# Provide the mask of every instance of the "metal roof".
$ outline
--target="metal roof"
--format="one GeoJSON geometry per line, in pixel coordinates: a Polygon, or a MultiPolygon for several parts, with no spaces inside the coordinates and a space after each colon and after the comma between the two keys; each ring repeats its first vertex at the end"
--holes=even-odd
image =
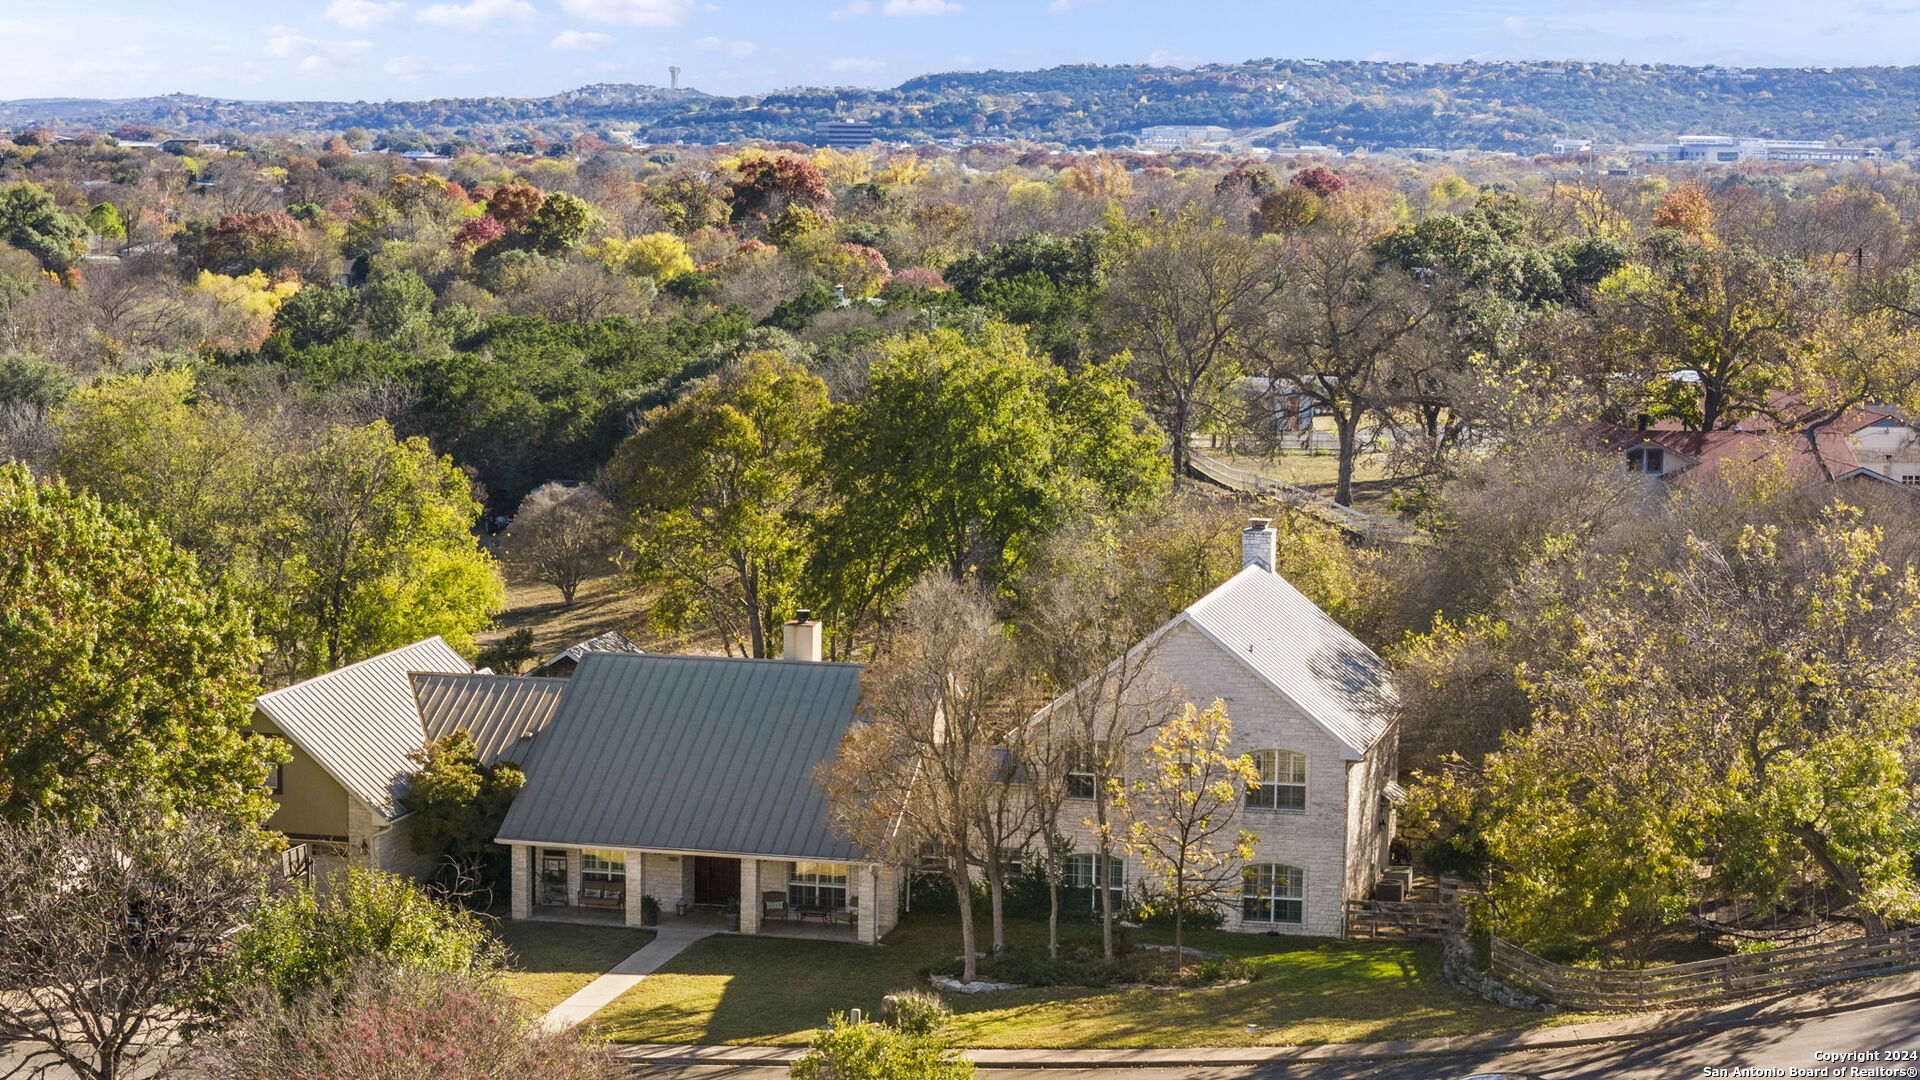
{"type": "Polygon", "coordinates": [[[531,736],[546,727],[568,686],[568,680],[538,677],[483,674],[443,674],[415,672],[409,677],[426,739],[435,741],[457,730],[466,730],[475,742],[480,761],[489,764],[499,760],[522,761],[534,745],[531,736]]]}
{"type": "Polygon", "coordinates": [[[1361,758],[1388,729],[1393,695],[1388,665],[1278,574],[1251,565],[1188,608],[1169,625],[1190,624],[1247,665],[1263,682],[1293,703],[1342,744],[1346,757],[1361,758]]]}
{"type": "Polygon", "coordinates": [[[410,672],[468,673],[472,667],[437,635],[258,697],[256,707],[326,772],[377,814],[391,821],[405,813],[399,802],[406,788],[405,777],[416,767],[406,756],[423,745],[423,728],[409,679],[410,672]]]}
{"type": "Polygon", "coordinates": [[[544,670],[562,660],[572,660],[576,662],[589,653],[598,652],[634,654],[642,654],[646,651],[640,648],[618,631],[609,631],[576,643],[548,658],[540,664],[538,670],[544,670]]]}
{"type": "Polygon", "coordinates": [[[714,657],[591,653],[584,656],[552,721],[523,763],[528,778],[498,833],[502,842],[641,849],[846,862],[855,857],[854,847],[828,828],[826,797],[812,777],[816,765],[834,755],[856,712],[860,692],[859,665],[714,657]]]}

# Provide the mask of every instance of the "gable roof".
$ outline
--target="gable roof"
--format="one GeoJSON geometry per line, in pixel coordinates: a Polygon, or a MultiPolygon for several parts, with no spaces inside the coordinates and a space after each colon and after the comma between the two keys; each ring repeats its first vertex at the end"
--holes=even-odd
{"type": "Polygon", "coordinates": [[[1298,708],[1341,744],[1344,758],[1363,758],[1390,726],[1389,706],[1393,698],[1389,669],[1384,661],[1279,575],[1256,565],[1247,567],[1178,615],[1162,632],[1183,624],[1192,626],[1240,661],[1259,679],[1298,708]]]}
{"type": "Polygon", "coordinates": [[[1787,455],[1787,471],[1796,482],[1809,485],[1827,481],[1829,472],[1836,478],[1861,467],[1850,440],[1841,431],[1830,428],[1799,432],[1756,430],[1738,428],[1703,431],[1682,429],[1663,423],[1643,431],[1600,422],[1581,425],[1578,436],[1597,448],[1625,452],[1641,447],[1657,447],[1684,457],[1690,464],[1686,469],[1668,470],[1666,477],[1691,481],[1712,475],[1724,464],[1762,461],[1784,450],[1787,455]]]}
{"type": "Polygon", "coordinates": [[[853,846],[828,828],[826,795],[812,779],[815,766],[835,754],[859,704],[859,665],[652,654],[587,653],[551,721],[523,762],[528,782],[513,802],[499,832],[499,841],[842,861],[855,858],[853,846]]]}
{"type": "Polygon", "coordinates": [[[437,635],[258,697],[255,707],[343,787],[380,816],[392,821],[406,813],[399,800],[405,789],[405,777],[415,767],[406,755],[421,748],[425,737],[409,677],[413,671],[469,673],[472,667],[437,635]]]}
{"type": "Polygon", "coordinates": [[[426,740],[437,740],[457,730],[466,730],[476,743],[478,760],[487,765],[500,760],[522,761],[531,749],[533,740],[526,736],[546,728],[568,686],[568,680],[525,676],[505,676],[490,674],[450,674],[411,672],[409,678],[426,740]]]}
{"type": "Polygon", "coordinates": [[[598,652],[640,654],[646,652],[618,631],[608,631],[593,637],[573,644],[543,661],[537,670],[543,670],[562,660],[572,660],[577,662],[589,653],[598,652]]]}

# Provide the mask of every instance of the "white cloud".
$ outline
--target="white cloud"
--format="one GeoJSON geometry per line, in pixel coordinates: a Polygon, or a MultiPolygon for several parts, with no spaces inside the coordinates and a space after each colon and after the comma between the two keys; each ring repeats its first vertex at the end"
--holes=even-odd
{"type": "Polygon", "coordinates": [[[1089,7],[1104,1],[1102,0],[1053,0],[1049,5],[1048,10],[1053,13],[1064,13],[1079,8],[1089,7]]]}
{"type": "Polygon", "coordinates": [[[666,27],[682,25],[692,12],[695,0],[561,0],[561,7],[572,15],[593,21],[635,27],[666,27]]]}
{"type": "Polygon", "coordinates": [[[566,30],[555,36],[549,43],[551,48],[568,51],[591,51],[603,48],[613,43],[615,39],[610,35],[598,32],[586,32],[575,30],[566,30]]]}
{"type": "Polygon", "coordinates": [[[470,0],[465,4],[453,3],[436,4],[420,11],[415,17],[420,21],[435,25],[468,32],[477,31],[494,22],[508,20],[525,22],[536,17],[535,9],[523,0],[470,0]]]}
{"type": "Polygon", "coordinates": [[[829,63],[830,70],[837,73],[875,74],[885,70],[887,65],[884,61],[862,58],[835,58],[829,63]]]}
{"type": "Polygon", "coordinates": [[[886,0],[882,9],[882,14],[889,17],[917,17],[934,16],[958,13],[966,10],[962,5],[944,0],[886,0]]]}
{"type": "Polygon", "coordinates": [[[363,40],[323,40],[292,32],[283,27],[270,28],[265,50],[267,56],[295,62],[296,69],[302,73],[321,74],[348,70],[359,66],[360,58],[373,44],[363,40]]]}
{"type": "Polygon", "coordinates": [[[372,0],[331,0],[324,12],[325,18],[347,28],[357,30],[371,30],[387,24],[406,9],[407,5],[397,0],[390,2],[376,2],[372,0]]]}
{"type": "Polygon", "coordinates": [[[751,57],[759,51],[757,44],[750,41],[732,41],[710,36],[697,39],[694,44],[702,50],[720,52],[729,57],[739,59],[751,57]]]}
{"type": "Polygon", "coordinates": [[[425,75],[465,74],[478,70],[476,65],[469,63],[440,61],[407,55],[394,57],[384,63],[381,68],[386,74],[402,80],[413,81],[425,75]]]}
{"type": "Polygon", "coordinates": [[[874,9],[873,4],[868,0],[851,0],[846,5],[833,11],[829,17],[835,19],[844,19],[860,17],[871,13],[874,9]]]}

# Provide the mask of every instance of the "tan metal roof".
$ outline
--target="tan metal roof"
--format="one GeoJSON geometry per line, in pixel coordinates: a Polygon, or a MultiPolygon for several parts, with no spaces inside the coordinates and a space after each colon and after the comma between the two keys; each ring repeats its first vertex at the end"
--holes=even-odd
{"type": "Polygon", "coordinates": [[[437,635],[259,697],[255,706],[328,774],[380,816],[392,821],[405,812],[399,801],[405,790],[405,778],[415,767],[406,755],[422,747],[425,735],[409,677],[412,672],[468,673],[472,667],[437,635]]]}
{"type": "Polygon", "coordinates": [[[499,760],[523,761],[535,741],[531,736],[546,727],[569,684],[568,679],[484,674],[440,674],[415,672],[409,678],[427,740],[437,740],[457,730],[466,730],[475,742],[480,761],[490,764],[499,760]]]}
{"type": "Polygon", "coordinates": [[[1248,666],[1264,683],[1289,700],[1342,744],[1346,757],[1362,758],[1390,726],[1390,707],[1393,697],[1389,669],[1385,662],[1276,573],[1251,565],[1191,606],[1170,624],[1189,623],[1248,666]]]}

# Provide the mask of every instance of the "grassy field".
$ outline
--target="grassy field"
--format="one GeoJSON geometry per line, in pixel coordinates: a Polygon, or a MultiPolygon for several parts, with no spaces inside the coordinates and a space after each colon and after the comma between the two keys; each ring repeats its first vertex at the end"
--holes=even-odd
{"type": "MultiPolygon", "coordinates": [[[[1236,468],[1256,473],[1331,498],[1337,490],[1337,460],[1332,454],[1296,452],[1266,456],[1258,456],[1203,449],[1199,451],[1236,468]]],[[[1397,482],[1386,478],[1383,455],[1369,454],[1361,457],[1355,462],[1353,507],[1364,512],[1389,517],[1394,515],[1389,503],[1397,482]]]]}
{"type": "Polygon", "coordinates": [[[549,1010],[652,940],[653,932],[610,926],[596,926],[520,921],[502,921],[495,929],[514,954],[516,971],[507,976],[509,989],[542,1013],[549,1010]]]}
{"type": "MultiPolygon", "coordinates": [[[[1438,946],[1365,943],[1213,933],[1189,934],[1194,947],[1250,957],[1263,976],[1245,985],[1200,991],[1035,989],[952,997],[964,1044],[985,1047],[1102,1047],[1278,1045],[1456,1035],[1543,1023],[1543,1017],[1502,1009],[1455,992],[1440,978],[1438,946]]],[[[608,1007],[594,1021],[598,1030],[620,1042],[801,1044],[830,1012],[856,1007],[875,1011],[885,993],[925,985],[923,972],[957,954],[958,932],[950,921],[923,918],[906,922],[878,948],[850,944],[741,937],[713,937],[697,943],[608,1007]]],[[[1044,941],[1044,926],[1010,922],[1009,937],[1016,941],[1044,941]]],[[[1165,940],[1164,935],[1140,930],[1141,940],[1165,940]]]]}

